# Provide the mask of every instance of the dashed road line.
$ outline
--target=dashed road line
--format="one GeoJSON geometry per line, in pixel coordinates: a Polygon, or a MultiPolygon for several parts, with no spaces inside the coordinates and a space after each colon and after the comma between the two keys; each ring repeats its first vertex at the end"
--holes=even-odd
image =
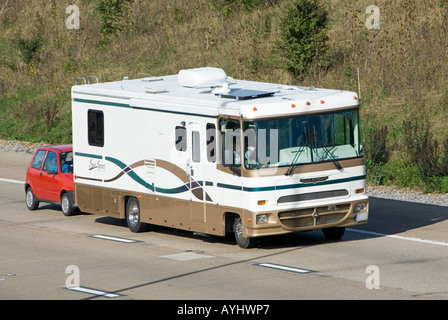
{"type": "Polygon", "coordinates": [[[124,238],[116,237],[105,235],[92,235],[91,237],[104,240],[108,240],[113,241],[125,243],[133,243],[140,242],[139,240],[129,239],[124,238]]]}
{"type": "Polygon", "coordinates": [[[25,184],[25,182],[23,181],[16,180],[10,179],[0,178],[0,181],[3,182],[13,183],[20,184],[25,184]]]}
{"type": "Polygon", "coordinates": [[[255,264],[258,266],[275,269],[285,271],[302,274],[305,274],[314,272],[316,271],[311,270],[293,267],[275,264],[269,263],[261,263],[259,264],[255,264]]]}
{"type": "Polygon", "coordinates": [[[185,253],[181,253],[168,255],[161,256],[162,258],[166,258],[179,261],[184,261],[201,259],[206,258],[214,258],[214,256],[205,255],[192,252],[183,252],[185,253]]]}
{"type": "Polygon", "coordinates": [[[113,298],[120,297],[121,295],[111,292],[104,291],[95,289],[78,286],[76,287],[67,287],[67,289],[74,291],[80,292],[97,296],[103,296],[109,298],[113,298]]]}
{"type": "Polygon", "coordinates": [[[410,241],[422,243],[431,244],[435,245],[448,246],[448,243],[446,242],[439,241],[435,240],[427,240],[419,238],[411,237],[407,237],[395,235],[386,234],[375,232],[363,230],[355,229],[348,228],[347,231],[371,235],[379,237],[383,237],[410,241]]]}

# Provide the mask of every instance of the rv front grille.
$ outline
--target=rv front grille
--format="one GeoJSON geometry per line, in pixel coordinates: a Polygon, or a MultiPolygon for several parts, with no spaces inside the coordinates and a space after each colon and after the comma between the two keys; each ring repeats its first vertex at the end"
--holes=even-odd
{"type": "Polygon", "coordinates": [[[315,226],[328,224],[337,222],[341,220],[349,213],[350,209],[350,204],[342,204],[338,205],[333,205],[311,208],[293,210],[289,211],[279,212],[278,216],[282,224],[287,227],[292,228],[311,227],[315,226]]]}

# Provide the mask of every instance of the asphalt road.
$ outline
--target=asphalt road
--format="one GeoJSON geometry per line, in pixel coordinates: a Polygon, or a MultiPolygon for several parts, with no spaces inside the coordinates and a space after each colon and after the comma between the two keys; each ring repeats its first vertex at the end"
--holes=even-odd
{"type": "MultiPolygon", "coordinates": [[[[182,300],[237,300],[249,302],[276,300],[319,300],[326,299],[351,300],[402,299],[407,300],[448,299],[448,209],[443,207],[371,198],[371,210],[368,224],[347,230],[341,242],[326,242],[320,230],[261,239],[258,248],[242,250],[230,239],[201,235],[160,227],[154,231],[137,234],[131,233],[122,220],[86,214],[65,217],[56,205],[41,204],[37,211],[28,211],[25,205],[23,181],[31,154],[0,152],[0,299],[65,300],[131,300],[135,299],[176,301],[170,312],[206,312],[208,309],[189,309],[182,300]],[[125,243],[117,240],[133,240],[125,243]]],[[[224,312],[220,309],[210,310],[210,314],[224,312]]]]}

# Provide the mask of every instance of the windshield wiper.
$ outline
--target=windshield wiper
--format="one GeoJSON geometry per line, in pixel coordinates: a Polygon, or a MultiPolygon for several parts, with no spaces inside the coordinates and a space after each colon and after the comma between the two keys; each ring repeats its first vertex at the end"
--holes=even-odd
{"type": "Polygon", "coordinates": [[[305,145],[302,143],[299,147],[296,152],[296,154],[291,162],[291,166],[290,166],[285,174],[287,176],[292,175],[293,173],[293,172],[299,163],[298,164],[298,160],[300,156],[300,155],[305,149],[305,145]]]}
{"type": "Polygon", "coordinates": [[[342,170],[343,168],[337,160],[331,153],[326,146],[323,145],[319,146],[323,149],[328,156],[333,162],[337,168],[337,169],[342,170]]]}

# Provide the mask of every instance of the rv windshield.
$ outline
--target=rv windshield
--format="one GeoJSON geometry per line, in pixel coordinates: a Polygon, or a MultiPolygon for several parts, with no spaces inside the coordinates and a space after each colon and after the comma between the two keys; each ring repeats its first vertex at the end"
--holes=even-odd
{"type": "Polygon", "coordinates": [[[263,120],[243,121],[244,143],[244,168],[256,168],[290,166],[294,167],[297,165],[333,161],[337,168],[341,168],[338,160],[362,156],[362,150],[359,125],[358,109],[339,112],[283,118],[274,118],[263,120]]]}

